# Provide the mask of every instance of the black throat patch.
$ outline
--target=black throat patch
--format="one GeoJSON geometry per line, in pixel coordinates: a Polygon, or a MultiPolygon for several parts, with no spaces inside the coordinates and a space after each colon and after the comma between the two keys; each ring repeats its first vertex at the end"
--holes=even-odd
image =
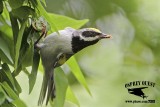
{"type": "Polygon", "coordinates": [[[73,37],[72,40],[72,50],[75,54],[76,53],[86,47],[94,44],[98,42],[100,40],[89,41],[85,41],[80,39],[80,37],[76,36],[78,37],[73,37]]]}

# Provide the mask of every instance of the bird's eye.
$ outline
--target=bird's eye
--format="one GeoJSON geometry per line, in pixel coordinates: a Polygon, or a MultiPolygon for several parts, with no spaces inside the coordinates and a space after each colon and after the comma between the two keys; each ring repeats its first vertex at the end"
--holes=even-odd
{"type": "Polygon", "coordinates": [[[91,35],[92,35],[90,31],[84,31],[83,33],[82,31],[82,36],[87,37],[91,37],[91,35]]]}
{"type": "Polygon", "coordinates": [[[82,35],[86,37],[94,37],[101,34],[102,33],[91,31],[86,31],[82,32],[82,35]]]}
{"type": "Polygon", "coordinates": [[[101,35],[101,33],[97,32],[95,32],[95,35],[101,35]]]}

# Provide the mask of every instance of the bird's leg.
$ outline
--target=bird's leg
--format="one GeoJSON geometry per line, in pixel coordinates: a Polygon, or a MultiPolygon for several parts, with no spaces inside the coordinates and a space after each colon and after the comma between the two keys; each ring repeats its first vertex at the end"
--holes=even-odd
{"type": "Polygon", "coordinates": [[[43,26],[43,28],[41,32],[43,33],[41,35],[34,44],[34,48],[37,49],[38,47],[38,45],[37,45],[39,41],[40,41],[43,36],[46,37],[47,33],[46,28],[46,26],[43,26]]]}
{"type": "Polygon", "coordinates": [[[44,35],[44,31],[34,44],[34,47],[35,49],[38,48],[37,44],[41,39],[44,35]]]}

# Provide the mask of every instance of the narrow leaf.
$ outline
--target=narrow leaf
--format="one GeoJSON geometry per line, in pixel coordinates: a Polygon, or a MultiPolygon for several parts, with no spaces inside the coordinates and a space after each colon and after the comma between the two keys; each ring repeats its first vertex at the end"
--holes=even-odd
{"type": "Polygon", "coordinates": [[[14,9],[20,7],[23,3],[24,0],[8,0],[9,3],[13,10],[14,9]]]}
{"type": "Polygon", "coordinates": [[[0,89],[0,105],[2,105],[4,103],[5,99],[5,94],[3,92],[2,93],[0,89]]]}
{"type": "Polygon", "coordinates": [[[29,92],[30,94],[34,86],[36,81],[38,68],[40,59],[40,54],[36,51],[34,52],[33,61],[32,70],[30,75],[29,76],[29,92]]]}
{"type": "Polygon", "coordinates": [[[19,56],[20,52],[19,54],[21,45],[23,34],[25,29],[26,23],[26,21],[24,21],[21,25],[21,27],[19,31],[16,44],[15,49],[15,61],[14,65],[15,71],[14,73],[16,74],[17,70],[17,68],[19,56]]]}
{"type": "Polygon", "coordinates": [[[17,18],[16,18],[11,14],[13,13],[9,13],[10,18],[12,27],[13,36],[14,44],[16,43],[19,29],[17,18]]]}
{"type": "Polygon", "coordinates": [[[41,0],[41,1],[44,5],[45,7],[46,5],[46,1],[45,0],[41,0]]]}
{"type": "Polygon", "coordinates": [[[7,78],[11,83],[14,88],[15,85],[14,80],[12,76],[11,72],[7,64],[5,62],[2,66],[2,70],[3,68],[5,75],[6,73],[7,78]]]}
{"type": "Polygon", "coordinates": [[[27,6],[22,6],[18,8],[12,10],[12,14],[16,17],[22,19],[27,19],[29,15],[30,15],[34,16],[35,14],[34,10],[31,8],[27,6]]]}
{"type": "MultiPolygon", "coordinates": [[[[4,36],[8,38],[10,40],[11,38],[11,41],[13,37],[11,36],[13,36],[12,32],[12,28],[10,26],[6,21],[7,19],[5,21],[5,16],[4,18],[1,14],[0,16],[0,20],[1,24],[0,27],[0,31],[4,34],[1,34],[2,38],[4,36]],[[7,31],[7,32],[6,33],[6,31],[7,31]]],[[[4,12],[3,11],[3,13],[4,13],[4,12]]],[[[7,13],[6,12],[6,14],[7,14],[7,13]]]]}
{"type": "Polygon", "coordinates": [[[13,107],[14,105],[10,103],[7,104],[7,103],[3,104],[2,103],[1,107],[13,107]]]}
{"type": "Polygon", "coordinates": [[[15,77],[13,77],[15,85],[16,91],[17,89],[18,94],[22,92],[22,90],[18,82],[15,77]]]}
{"type": "Polygon", "coordinates": [[[7,83],[8,82],[2,82],[4,83],[0,83],[0,84],[4,89],[10,98],[14,100],[19,98],[18,97],[16,94],[10,87],[7,83]]]}
{"type": "Polygon", "coordinates": [[[3,4],[2,0],[0,2],[0,15],[3,11],[3,4]]]}
{"type": "Polygon", "coordinates": [[[27,107],[25,103],[19,99],[15,100],[11,103],[13,104],[17,107],[27,107]]]}
{"type": "Polygon", "coordinates": [[[75,95],[71,89],[71,88],[72,87],[68,86],[66,95],[66,99],[71,102],[75,104],[79,107],[80,107],[79,101],[77,99],[75,95]]]}
{"type": "Polygon", "coordinates": [[[54,74],[55,73],[54,79],[55,78],[56,92],[56,99],[54,101],[54,107],[63,107],[64,105],[65,98],[68,85],[68,81],[64,73],[60,67],[56,69],[55,70],[54,74]]]}
{"type": "Polygon", "coordinates": [[[10,101],[6,93],[0,84],[0,94],[1,92],[0,99],[0,107],[11,107],[9,106],[3,106],[6,105],[6,101],[5,103],[6,100],[10,101]]]}
{"type": "Polygon", "coordinates": [[[2,57],[0,58],[4,59],[4,61],[8,62],[9,59],[9,63],[12,64],[13,64],[13,61],[11,57],[10,52],[8,45],[9,44],[5,44],[7,43],[0,37],[0,50],[3,52],[7,59],[6,60],[2,57]]]}
{"type": "Polygon", "coordinates": [[[69,66],[72,72],[77,79],[79,81],[82,86],[84,86],[84,87],[91,96],[91,93],[89,89],[85,79],[82,73],[82,72],[79,67],[77,62],[74,57],[71,57],[67,62],[67,63],[69,66]]]}
{"type": "Polygon", "coordinates": [[[38,4],[36,0],[30,0],[30,1],[34,8],[37,7],[37,3],[38,4]]]}
{"type": "Polygon", "coordinates": [[[34,47],[34,41],[31,39],[33,38],[37,35],[31,33],[33,32],[32,27],[27,28],[26,26],[24,33],[23,34],[22,44],[21,42],[22,45],[21,46],[19,58],[19,65],[22,65],[22,69],[24,69],[24,68],[32,65],[33,61],[34,47]],[[28,42],[28,39],[30,36],[31,38],[30,42],[28,42]]]}

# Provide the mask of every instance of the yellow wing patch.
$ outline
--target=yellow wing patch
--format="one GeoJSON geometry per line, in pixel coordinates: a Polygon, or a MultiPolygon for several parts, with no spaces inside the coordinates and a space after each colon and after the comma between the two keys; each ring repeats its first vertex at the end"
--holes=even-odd
{"type": "Polygon", "coordinates": [[[94,28],[87,28],[96,32],[102,33],[101,32],[99,29],[94,28]]]}
{"type": "Polygon", "coordinates": [[[60,57],[59,62],[58,60],[58,64],[63,65],[67,60],[65,53],[64,55],[63,53],[60,57]]]}

